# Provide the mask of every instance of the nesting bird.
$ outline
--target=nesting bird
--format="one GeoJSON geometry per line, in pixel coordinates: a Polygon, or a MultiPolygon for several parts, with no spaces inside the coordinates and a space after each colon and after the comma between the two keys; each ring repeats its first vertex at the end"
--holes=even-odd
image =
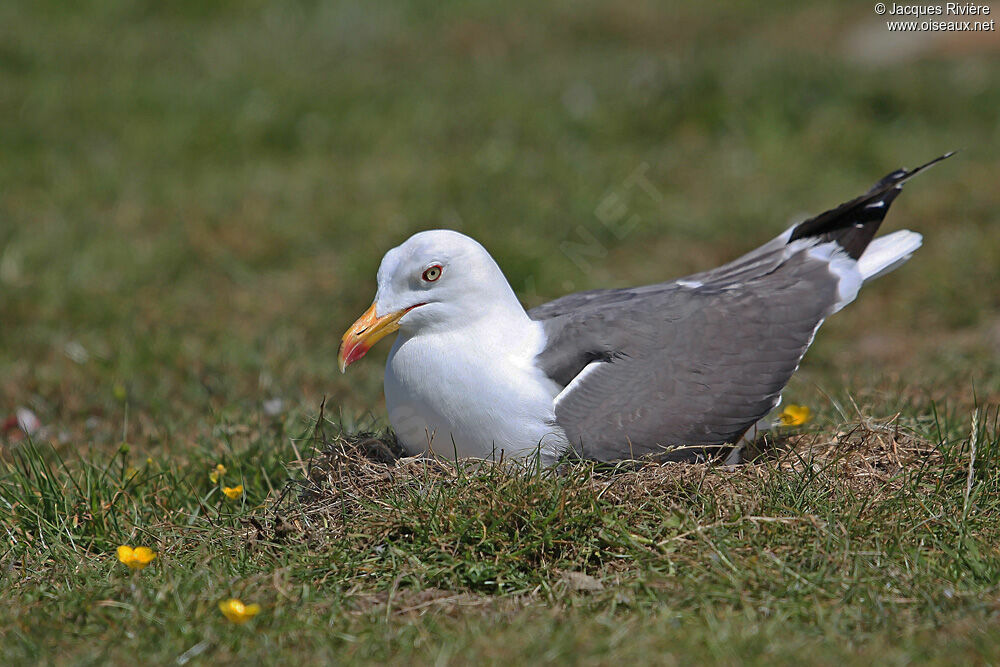
{"type": "Polygon", "coordinates": [[[494,259],[476,240],[452,230],[421,231],[385,255],[379,268],[375,302],[344,334],[338,356],[342,372],[387,334],[398,332],[386,365],[384,387],[389,419],[401,444],[411,455],[430,450],[447,457],[511,458],[538,455],[548,464],[568,454],[606,462],[652,455],[661,459],[694,460],[735,444],[780,402],[781,393],[824,320],[854,300],[863,284],[900,266],[921,246],[921,234],[905,230],[874,238],[903,182],[951,153],[915,169],[893,171],[861,196],[792,227],[768,243],[721,267],[672,281],[633,288],[596,290],[571,294],[526,312],[494,259]]]}

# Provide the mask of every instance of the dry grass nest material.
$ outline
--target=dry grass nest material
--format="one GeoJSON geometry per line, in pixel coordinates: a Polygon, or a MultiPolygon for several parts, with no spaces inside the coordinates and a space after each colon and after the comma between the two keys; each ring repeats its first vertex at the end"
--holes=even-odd
{"type": "Polygon", "coordinates": [[[743,465],[729,466],[717,462],[685,463],[645,461],[629,462],[614,466],[584,462],[543,470],[520,462],[450,461],[439,458],[406,457],[391,433],[365,433],[317,437],[312,458],[303,465],[304,475],[291,482],[273,509],[275,536],[279,539],[293,533],[307,536],[319,531],[326,538],[349,534],[358,517],[382,509],[388,514],[396,510],[391,500],[402,493],[431,496],[437,489],[459,485],[469,501],[480,495],[485,512],[504,498],[524,503],[527,479],[534,480],[567,496],[567,503],[578,495],[622,505],[639,505],[651,497],[674,499],[680,507],[696,493],[739,498],[743,512],[753,508],[755,491],[766,480],[775,476],[802,477],[808,474],[815,482],[829,487],[832,493],[864,493],[877,502],[879,496],[888,497],[906,482],[907,474],[923,467],[945,465],[937,446],[899,425],[898,415],[883,419],[861,419],[832,430],[800,432],[763,438],[749,450],[750,460],[743,465]],[[562,480],[561,484],[551,485],[554,478],[562,480]],[[505,489],[519,495],[504,495],[505,489]]]}

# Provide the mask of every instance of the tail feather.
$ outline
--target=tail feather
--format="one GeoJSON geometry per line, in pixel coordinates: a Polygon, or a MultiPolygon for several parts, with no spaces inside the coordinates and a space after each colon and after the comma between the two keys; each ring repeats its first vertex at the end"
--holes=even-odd
{"type": "Polygon", "coordinates": [[[865,282],[878,277],[895,269],[907,261],[922,244],[922,235],[908,230],[901,230],[879,237],[871,242],[857,262],[857,268],[860,272],[865,282]]]}

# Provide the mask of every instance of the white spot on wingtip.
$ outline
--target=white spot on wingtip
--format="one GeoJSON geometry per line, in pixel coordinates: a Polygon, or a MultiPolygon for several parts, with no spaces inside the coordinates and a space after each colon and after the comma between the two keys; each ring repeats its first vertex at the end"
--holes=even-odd
{"type": "Polygon", "coordinates": [[[683,280],[678,280],[674,283],[681,287],[692,289],[703,287],[703,283],[699,281],[683,280]]]}

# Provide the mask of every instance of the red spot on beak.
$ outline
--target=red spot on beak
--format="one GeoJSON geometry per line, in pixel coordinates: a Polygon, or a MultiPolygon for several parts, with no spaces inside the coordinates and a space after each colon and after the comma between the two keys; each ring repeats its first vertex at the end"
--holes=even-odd
{"type": "Polygon", "coordinates": [[[339,356],[340,360],[341,371],[344,372],[348,366],[360,359],[372,348],[362,340],[356,339],[348,343],[342,345],[339,356]]]}
{"type": "Polygon", "coordinates": [[[376,315],[375,303],[343,334],[338,356],[340,369],[343,373],[349,365],[360,359],[383,337],[399,329],[398,321],[409,311],[425,304],[421,303],[393,313],[389,313],[380,317],[376,315]]]}

